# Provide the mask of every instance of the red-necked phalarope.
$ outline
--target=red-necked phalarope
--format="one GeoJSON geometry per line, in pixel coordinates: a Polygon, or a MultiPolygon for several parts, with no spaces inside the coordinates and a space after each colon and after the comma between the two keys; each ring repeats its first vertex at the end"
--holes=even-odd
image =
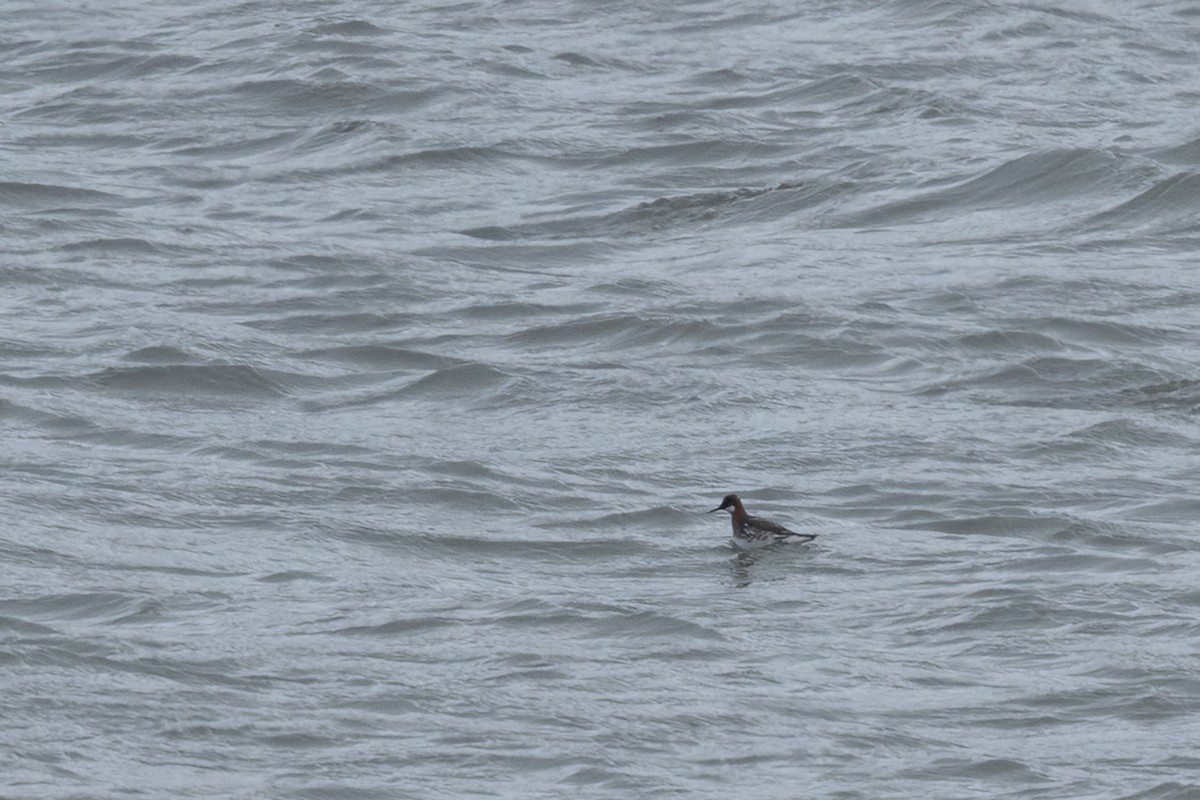
{"type": "Polygon", "coordinates": [[[797,533],[769,520],[749,515],[746,511],[738,494],[728,494],[723,499],[721,505],[707,513],[725,510],[730,511],[734,542],[741,547],[755,547],[787,541],[798,542],[808,542],[818,537],[814,534],[797,533]]]}

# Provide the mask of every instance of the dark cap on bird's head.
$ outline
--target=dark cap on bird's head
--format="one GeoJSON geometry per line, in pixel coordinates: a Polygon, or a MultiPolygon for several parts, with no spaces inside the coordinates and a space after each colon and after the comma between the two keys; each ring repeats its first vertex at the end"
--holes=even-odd
{"type": "Polygon", "coordinates": [[[734,508],[741,504],[739,496],[731,493],[726,495],[723,499],[721,505],[707,513],[712,513],[716,511],[734,508]]]}

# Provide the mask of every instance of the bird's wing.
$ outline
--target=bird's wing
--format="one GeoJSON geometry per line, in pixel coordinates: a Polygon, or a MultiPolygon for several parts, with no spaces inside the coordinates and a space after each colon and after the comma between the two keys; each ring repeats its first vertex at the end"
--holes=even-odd
{"type": "Polygon", "coordinates": [[[748,517],[746,522],[763,531],[774,535],[781,536],[790,535],[796,533],[774,522],[758,517],[748,517]]]}
{"type": "Polygon", "coordinates": [[[816,534],[799,533],[788,529],[774,522],[757,517],[751,517],[747,520],[761,530],[770,534],[778,538],[797,537],[799,541],[810,541],[816,538],[816,534]]]}

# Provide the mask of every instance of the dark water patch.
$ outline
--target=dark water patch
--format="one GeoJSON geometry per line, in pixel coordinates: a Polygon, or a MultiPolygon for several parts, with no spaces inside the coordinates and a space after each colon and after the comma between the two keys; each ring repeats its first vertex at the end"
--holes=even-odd
{"type": "Polygon", "coordinates": [[[1021,321],[1024,326],[1057,340],[1084,346],[1116,346],[1149,347],[1162,344],[1179,333],[1173,331],[1117,321],[1066,317],[1046,317],[1021,321]]]}
{"type": "MultiPolygon", "coordinates": [[[[322,412],[391,405],[396,403],[423,399],[419,396],[406,395],[406,390],[409,384],[416,382],[409,373],[398,377],[393,370],[380,369],[338,378],[327,383],[320,391],[301,400],[298,407],[307,412],[322,412]]],[[[468,408],[475,409],[503,397],[503,386],[499,386],[495,394],[479,391],[469,396],[447,392],[440,395],[446,409],[454,408],[460,411],[468,408]]],[[[426,398],[430,403],[440,399],[436,393],[432,393],[426,398]]],[[[475,362],[463,362],[469,365],[475,362]]]]}
{"type": "MultiPolygon", "coordinates": [[[[271,477],[272,481],[296,482],[301,480],[297,472],[309,470],[324,472],[331,469],[354,471],[367,470],[385,472],[391,468],[362,458],[374,454],[364,448],[334,444],[294,443],[267,441],[253,441],[237,447],[225,445],[201,447],[191,450],[192,456],[211,458],[241,464],[254,465],[265,470],[259,476],[266,480],[271,472],[283,471],[287,475],[271,477]]],[[[337,499],[352,501],[359,499],[352,490],[343,487],[336,492],[337,499]]],[[[322,488],[327,492],[333,491],[334,486],[327,485],[322,488]]],[[[374,498],[375,494],[369,491],[365,497],[374,498]]]]}
{"type": "Polygon", "coordinates": [[[1140,691],[1114,700],[1106,711],[1113,717],[1149,725],[1164,725],[1174,718],[1192,718],[1200,705],[1196,700],[1194,694],[1181,694],[1170,692],[1140,691]]]}
{"type": "MultiPolygon", "coordinates": [[[[588,562],[624,556],[637,556],[658,551],[640,541],[624,537],[619,538],[608,536],[598,539],[583,539],[549,535],[540,539],[519,538],[513,535],[503,537],[491,536],[485,538],[439,533],[421,537],[422,548],[432,551],[444,551],[463,557],[486,556],[526,561],[544,562],[548,559],[569,562],[588,562]]],[[[513,504],[504,510],[528,513],[528,506],[513,504]]],[[[528,531],[528,527],[510,525],[512,529],[528,531]]]]}
{"type": "MultiPolygon", "coordinates": [[[[414,255],[441,261],[449,261],[467,266],[480,272],[555,279],[563,277],[558,271],[567,270],[573,275],[581,264],[602,263],[626,247],[617,243],[598,241],[546,242],[511,244],[472,244],[465,246],[442,246],[416,249],[414,255]]],[[[508,241],[520,238],[517,233],[506,228],[494,228],[497,235],[494,241],[508,241]]],[[[483,233],[477,238],[492,239],[489,235],[483,233]]],[[[491,230],[483,227],[476,232],[491,230]]]]}
{"type": "Polygon", "coordinates": [[[145,453],[155,451],[162,453],[182,453],[191,451],[197,441],[193,438],[169,434],[154,433],[119,427],[97,427],[84,432],[69,434],[60,434],[64,439],[145,453]]]}
{"type": "MultiPolygon", "coordinates": [[[[1182,497],[1176,496],[1140,503],[1124,510],[1121,515],[1127,519],[1178,524],[1188,526],[1200,516],[1200,502],[1190,497],[1182,497]]],[[[1190,452],[1193,448],[1187,448],[1190,452]]]]}
{"type": "Polygon", "coordinates": [[[11,642],[13,637],[39,637],[57,636],[60,632],[51,627],[12,617],[0,616],[0,634],[5,634],[7,639],[11,642]]]}
{"type": "MultiPolygon", "coordinates": [[[[1111,552],[1140,552],[1163,556],[1178,552],[1178,546],[1162,539],[1150,531],[1140,531],[1123,522],[1092,518],[1067,518],[1060,529],[1045,537],[1044,541],[1050,545],[1068,547],[1071,551],[1092,550],[1111,552]]],[[[1085,501],[1091,498],[1095,493],[1085,490],[1080,493],[1085,501]]],[[[1112,498],[1105,506],[1106,512],[1111,510],[1112,498]]]]}
{"type": "Polygon", "coordinates": [[[1090,445],[1113,453],[1128,452],[1128,447],[1138,447],[1147,450],[1171,449],[1193,445],[1190,440],[1182,438],[1178,432],[1151,426],[1145,422],[1126,419],[1110,419],[1064,434],[1060,439],[1044,446],[1051,451],[1063,443],[1090,445]]]}
{"type": "Polygon", "coordinates": [[[498,147],[461,146],[422,149],[400,154],[387,156],[362,163],[356,167],[356,171],[382,172],[409,171],[416,169],[485,172],[512,169],[527,162],[538,162],[539,158],[513,150],[498,147]]]}
{"type": "Polygon", "coordinates": [[[337,442],[293,440],[260,439],[247,442],[250,446],[262,448],[265,452],[320,457],[336,456],[341,457],[366,456],[375,456],[377,451],[362,446],[337,442]]]}
{"type": "Polygon", "coordinates": [[[100,429],[96,423],[82,417],[45,411],[0,398],[0,426],[24,427],[32,426],[52,436],[71,437],[97,433],[100,429]]]}
{"type": "Polygon", "coordinates": [[[393,135],[394,130],[391,126],[365,119],[356,118],[342,120],[317,127],[307,132],[304,136],[294,140],[294,152],[298,155],[321,154],[327,157],[335,157],[340,153],[344,156],[345,166],[351,170],[361,167],[362,152],[370,152],[369,148],[376,144],[383,145],[393,135]]]}
{"type": "Polygon", "coordinates": [[[476,461],[464,460],[434,462],[425,466],[427,472],[458,478],[473,480],[507,478],[486,465],[476,461]]]}
{"type": "Polygon", "coordinates": [[[529,494],[538,495],[553,492],[559,495],[556,499],[558,507],[576,502],[582,505],[587,503],[583,498],[560,495],[567,486],[561,474],[555,471],[544,473],[526,469],[517,469],[508,464],[506,469],[497,464],[485,464],[475,460],[462,459],[458,460],[422,460],[417,468],[425,475],[440,476],[467,482],[476,487],[488,486],[501,493],[510,493],[517,487],[529,490],[529,494]]]}
{"type": "MultiPolygon", "coordinates": [[[[135,134],[113,134],[96,132],[95,128],[85,128],[84,132],[66,130],[53,133],[38,133],[37,136],[18,138],[15,143],[32,148],[51,148],[78,149],[101,151],[105,150],[128,151],[140,148],[148,148],[155,142],[152,138],[135,134]]],[[[85,212],[78,206],[73,204],[61,208],[65,211],[85,212]]],[[[140,205],[146,201],[128,200],[127,203],[117,203],[114,205],[140,205]]],[[[96,212],[95,207],[89,206],[86,211],[96,212]]]]}
{"type": "Polygon", "coordinates": [[[759,367],[793,368],[800,366],[821,370],[861,370],[887,366],[893,375],[902,374],[918,367],[918,362],[905,359],[897,360],[892,349],[863,339],[859,332],[844,331],[828,336],[808,335],[795,330],[779,330],[780,325],[769,323],[763,326],[747,327],[745,340],[734,345],[737,352],[743,353],[750,362],[759,367]]]}
{"type": "MultiPolygon", "coordinates": [[[[59,569],[65,566],[74,569],[83,566],[82,560],[69,549],[69,541],[59,549],[23,543],[0,537],[0,558],[11,567],[29,567],[35,569],[59,569]]],[[[40,477],[45,474],[53,474],[54,478],[65,484],[73,483],[72,476],[65,471],[38,469],[26,469],[10,467],[11,472],[24,474],[29,473],[40,477]]]]}
{"type": "Polygon", "coordinates": [[[1051,782],[1047,776],[1020,761],[1009,759],[993,759],[973,760],[969,758],[938,758],[927,766],[910,768],[904,771],[905,777],[923,781],[936,780],[975,780],[998,781],[1006,783],[1041,784],[1051,782]]]}
{"type": "Polygon", "coordinates": [[[124,205],[130,201],[123,196],[107,192],[75,187],[48,184],[9,182],[0,182],[0,204],[10,208],[27,210],[99,205],[108,207],[124,205]]]}
{"type": "Polygon", "coordinates": [[[387,215],[377,211],[360,208],[351,208],[336,211],[322,218],[320,222],[383,222],[391,218],[387,215]]]}
{"type": "Polygon", "coordinates": [[[182,364],[167,366],[158,365],[121,368],[109,368],[91,376],[91,381],[106,389],[150,395],[177,395],[236,398],[270,398],[287,396],[288,392],[281,380],[282,373],[269,372],[245,365],[203,365],[182,364]]]}
{"type": "Polygon", "coordinates": [[[144,347],[126,354],[122,360],[146,364],[165,365],[194,364],[198,363],[200,359],[180,349],[170,346],[161,345],[144,347]]]}
{"type": "Polygon", "coordinates": [[[336,635],[345,636],[380,638],[406,637],[416,633],[459,627],[466,624],[463,619],[425,614],[420,616],[400,618],[381,623],[369,625],[360,625],[331,629],[324,632],[336,635]]]}
{"type": "Polygon", "coordinates": [[[645,530],[667,531],[673,536],[681,530],[686,530],[696,523],[696,513],[665,506],[655,506],[636,510],[607,513],[590,518],[558,520],[552,523],[542,523],[538,527],[569,530],[615,530],[627,533],[634,531],[645,530]]]}
{"type": "Polygon", "coordinates": [[[608,792],[623,793],[636,793],[644,787],[644,780],[639,776],[631,775],[622,770],[623,765],[608,757],[601,758],[593,757],[576,757],[564,762],[561,758],[552,765],[555,771],[572,770],[562,778],[562,783],[582,787],[594,787],[608,792]]]}
{"type": "Polygon", "coordinates": [[[537,230],[519,226],[508,227],[493,225],[488,225],[457,231],[462,235],[486,241],[499,242],[510,242],[537,235],[537,230]]]}
{"type": "Polygon", "coordinates": [[[368,368],[381,371],[396,371],[435,370],[446,369],[466,363],[462,360],[399,346],[380,344],[367,344],[302,351],[300,357],[322,360],[357,368],[368,368]]]}
{"type": "Polygon", "coordinates": [[[0,600],[0,614],[26,619],[38,620],[47,622],[88,620],[102,622],[116,622],[128,617],[146,612],[155,603],[152,599],[141,596],[115,592],[49,595],[25,600],[0,600]]]}
{"type": "Polygon", "coordinates": [[[1144,558],[1130,558],[1111,556],[1104,556],[1074,552],[1036,555],[1013,559],[1005,567],[1016,572],[1037,573],[1093,573],[1102,575],[1107,574],[1136,573],[1157,573],[1163,569],[1163,565],[1160,561],[1144,558]]]}
{"type": "Polygon", "coordinates": [[[877,523],[917,532],[928,529],[927,524],[945,520],[946,509],[953,509],[958,498],[953,494],[946,491],[945,487],[934,483],[915,483],[906,487],[901,483],[897,485],[883,487],[875,485],[853,484],[831,490],[825,496],[838,502],[837,506],[827,506],[823,513],[844,518],[867,520],[877,523]]]}
{"type": "Polygon", "coordinates": [[[390,788],[372,789],[359,786],[348,787],[340,782],[335,782],[319,778],[305,777],[302,782],[298,781],[296,787],[288,790],[288,794],[304,800],[392,800],[395,796],[395,791],[390,788]]]}
{"type": "Polygon", "coordinates": [[[194,456],[213,457],[233,462],[252,463],[259,463],[265,460],[260,452],[242,447],[224,446],[207,446],[195,449],[194,456]]]}
{"type": "MultiPolygon", "coordinates": [[[[658,144],[627,149],[608,157],[601,165],[618,166],[622,169],[629,169],[635,165],[643,167],[683,166],[689,167],[699,162],[713,167],[724,162],[740,162],[751,155],[762,156],[775,152],[784,153],[788,150],[782,146],[773,146],[760,143],[745,143],[720,139],[709,139],[667,144],[658,144]]],[[[724,192],[701,193],[687,198],[666,198],[639,205],[638,209],[651,208],[665,204],[677,206],[682,203],[690,207],[720,205],[772,191],[772,187],[752,188],[748,187],[724,192]]],[[[784,184],[779,188],[795,188],[789,184],[784,184]]]]}
{"type": "Polygon", "coordinates": [[[353,698],[339,698],[333,702],[333,707],[372,716],[399,717],[422,710],[423,705],[415,700],[385,691],[367,694],[360,692],[353,698]]]}
{"type": "Polygon", "coordinates": [[[1159,370],[1120,359],[1078,358],[1044,356],[1026,359],[1018,363],[991,368],[973,375],[935,383],[917,389],[915,394],[933,396],[962,392],[976,395],[993,403],[1042,407],[1100,409],[1142,405],[1193,408],[1200,397],[1200,383],[1191,380],[1181,381],[1171,380],[1159,370]]]}
{"type": "Polygon", "coordinates": [[[1075,721],[1082,719],[1091,720],[1093,714],[1100,710],[1107,714],[1115,705],[1126,702],[1129,689],[1118,684],[1091,682],[1083,688],[1065,688],[1047,689],[1036,693],[1005,701],[1003,705],[1024,711],[1033,710],[1042,714],[1060,712],[1056,715],[1075,721]]]}
{"type": "Polygon", "coordinates": [[[1136,387],[1122,390],[1120,394],[1123,399],[1136,405],[1165,410],[1193,412],[1200,410],[1200,380],[1188,378],[1176,378],[1158,382],[1149,382],[1136,387]]]}
{"type": "Polygon", "coordinates": [[[711,88],[741,86],[746,84],[751,80],[747,75],[732,68],[723,68],[719,69],[706,69],[688,76],[686,83],[697,86],[711,88]]]}
{"type": "Polygon", "coordinates": [[[1002,14],[999,10],[971,8],[965,8],[944,0],[890,0],[873,8],[872,14],[885,17],[889,28],[901,26],[937,31],[946,34],[964,29],[968,26],[975,29],[997,14],[1002,14]]]}
{"type": "Polygon", "coordinates": [[[1007,537],[1032,535],[1042,537],[1062,529],[1064,522],[1061,518],[1030,515],[1026,516],[1000,515],[986,515],[934,520],[904,527],[910,529],[922,529],[967,536],[1000,536],[1007,537]]]}
{"type": "Polygon", "coordinates": [[[241,323],[252,328],[283,333],[295,333],[299,334],[376,333],[389,330],[406,329],[417,319],[414,315],[402,313],[348,312],[337,314],[306,314],[272,317],[246,321],[241,323]]]}
{"type": "MultiPolygon", "coordinates": [[[[910,117],[925,120],[942,120],[964,125],[971,114],[969,108],[946,97],[930,91],[897,86],[887,86],[879,88],[867,95],[847,103],[841,110],[845,113],[874,117],[884,115],[896,118],[910,117]]],[[[895,74],[887,76],[895,80],[895,74]]]]}
{"type": "Polygon", "coordinates": [[[393,115],[399,110],[415,110],[441,94],[437,91],[405,90],[352,79],[334,72],[324,77],[251,79],[239,83],[228,92],[237,104],[251,101],[258,112],[264,106],[282,112],[302,112],[309,114],[315,110],[324,113],[345,112],[345,116],[356,116],[375,109],[393,115]]]}
{"type": "Polygon", "coordinates": [[[174,53],[162,53],[151,55],[129,55],[82,49],[76,49],[71,55],[70,62],[35,67],[31,73],[40,81],[68,84],[78,82],[88,86],[101,79],[118,82],[125,80],[155,77],[162,78],[165,73],[184,72],[202,63],[199,57],[174,53]]]}
{"type": "Polygon", "coordinates": [[[1190,166],[1200,168],[1200,138],[1194,138],[1178,146],[1160,149],[1155,154],[1162,161],[1183,166],[1190,166]]]}
{"type": "Polygon", "coordinates": [[[678,297],[682,291],[680,286],[674,282],[663,279],[650,277],[629,277],[598,283],[588,287],[588,292],[609,296],[639,299],[655,298],[660,299],[672,299],[678,297]]]}
{"type": "MultiPolygon", "coordinates": [[[[1156,784],[1146,789],[1129,794],[1113,795],[1119,800],[1193,800],[1200,795],[1200,783],[1188,783],[1176,781],[1165,781],[1156,784]]],[[[1163,768],[1194,770],[1198,767],[1194,761],[1189,761],[1185,764],[1180,765],[1164,764],[1163,768]]]]}
{"type": "Polygon", "coordinates": [[[308,582],[331,583],[337,580],[329,576],[309,572],[296,570],[298,571],[290,571],[273,573],[257,578],[258,582],[273,584],[283,584],[304,581],[308,582]]]}
{"type": "MultiPolygon", "coordinates": [[[[21,366],[45,361],[62,354],[61,350],[45,343],[4,337],[0,342],[0,354],[9,366],[7,368],[16,371],[21,366]]],[[[43,270],[28,269],[17,271],[4,270],[0,275],[0,285],[12,291],[16,286],[30,284],[41,287],[51,284],[43,270]]]]}
{"type": "Polygon", "coordinates": [[[1164,233],[1197,230],[1200,226],[1200,173],[1184,172],[1159,181],[1152,186],[1126,202],[1091,217],[1086,223],[1093,228],[1106,230],[1144,227],[1164,233]]]}
{"type": "Polygon", "coordinates": [[[1112,153],[1085,149],[1070,149],[1031,154],[1008,162],[964,183],[932,191],[851,215],[843,223],[854,228],[935,220],[956,216],[967,210],[1013,207],[1026,209],[1039,204],[1067,202],[1082,196],[1104,196],[1119,190],[1143,177],[1143,170],[1134,170],[1112,153]]]}
{"type": "MultiPolygon", "coordinates": [[[[317,751],[339,745],[343,742],[339,734],[337,737],[310,733],[278,733],[280,734],[259,735],[255,737],[256,742],[266,747],[287,752],[298,751],[317,751]]],[[[312,793],[313,797],[337,797],[337,791],[330,793],[312,793]]],[[[363,793],[357,791],[345,793],[346,798],[359,796],[363,793]]]]}
{"type": "Polygon", "coordinates": [[[1001,606],[991,606],[980,609],[974,609],[958,614],[956,620],[936,627],[940,634],[986,631],[994,635],[1003,631],[1035,630],[1062,627],[1066,622],[1063,616],[1063,609],[1036,597],[1027,596],[1001,606]]]}
{"type": "MultiPolygon", "coordinates": [[[[201,195],[213,190],[228,189],[245,185],[249,180],[247,169],[239,167],[211,166],[202,159],[197,159],[189,164],[181,164],[169,171],[162,171],[161,181],[166,185],[186,190],[195,195],[201,195]]],[[[226,206],[209,210],[203,219],[215,226],[228,228],[239,223],[247,223],[252,221],[263,222],[263,215],[257,212],[245,209],[236,209],[226,206]]],[[[281,221],[276,217],[275,222],[281,221]]]]}
{"type": "Polygon", "coordinates": [[[48,667],[66,667],[92,675],[119,674],[164,682],[173,687],[188,687],[194,690],[200,687],[214,687],[252,692],[259,692],[273,684],[272,679],[261,676],[239,676],[240,664],[227,660],[212,660],[195,663],[177,659],[159,658],[126,659],[105,655],[81,656],[63,649],[41,649],[31,661],[44,664],[48,667]]]}
{"type": "Polygon", "coordinates": [[[661,639],[676,642],[681,639],[723,642],[727,639],[718,631],[673,615],[608,604],[578,604],[564,605],[538,600],[505,601],[491,608],[473,622],[508,627],[543,627],[547,625],[560,626],[575,630],[581,638],[613,640],[661,639]]]}
{"type": "MultiPolygon", "coordinates": [[[[220,570],[213,570],[173,565],[120,563],[107,565],[102,568],[115,572],[149,573],[169,576],[194,577],[210,579],[226,579],[243,577],[244,573],[220,570]]],[[[209,606],[230,601],[227,594],[209,591],[204,593],[202,603],[209,606]]]]}
{"type": "Polygon", "coordinates": [[[571,66],[599,68],[603,65],[601,62],[583,54],[574,52],[564,51],[553,56],[554,60],[563,62],[571,66]]]}
{"type": "Polygon", "coordinates": [[[477,512],[492,513],[510,512],[527,508],[514,498],[486,489],[460,485],[449,486],[415,487],[409,489],[406,495],[411,501],[451,507],[458,509],[470,509],[477,512]]]}
{"type": "Polygon", "coordinates": [[[962,335],[956,339],[957,344],[965,350],[986,354],[997,354],[1016,355],[1021,354],[1036,355],[1062,354],[1063,346],[1059,340],[1046,335],[1022,330],[996,329],[962,335]]]}
{"type": "Polygon", "coordinates": [[[441,400],[476,401],[499,392],[512,384],[517,378],[499,369],[480,363],[462,363],[434,371],[410,383],[393,393],[394,398],[433,401],[441,400]]]}
{"type": "Polygon", "coordinates": [[[345,20],[321,20],[307,31],[314,36],[320,36],[374,39],[381,36],[387,35],[389,31],[363,19],[349,19],[345,20]]]}
{"type": "Polygon", "coordinates": [[[453,315],[467,319],[488,320],[528,320],[540,317],[579,315],[596,311],[597,303],[577,303],[566,306],[561,306],[515,301],[494,301],[485,303],[475,303],[455,310],[453,315]]]}
{"type": "Polygon", "coordinates": [[[156,244],[144,239],[131,238],[106,238],[82,240],[62,245],[58,249],[64,252],[106,257],[125,256],[163,255],[176,249],[156,244]]]}
{"type": "Polygon", "coordinates": [[[330,255],[311,253],[297,253],[267,260],[264,265],[289,273],[300,273],[307,276],[290,285],[305,288],[323,289],[338,288],[373,288],[389,285],[395,278],[380,270],[380,266],[371,258],[349,254],[330,255]]]}
{"type": "Polygon", "coordinates": [[[729,191],[711,192],[661,198],[639,204],[632,208],[607,217],[606,221],[614,228],[653,231],[683,225],[712,220],[719,214],[730,211],[735,205],[744,210],[746,203],[776,194],[784,195],[794,202],[797,197],[820,197],[828,185],[793,183],[784,182],[770,187],[745,187],[729,191]]]}
{"type": "Polygon", "coordinates": [[[721,219],[732,222],[734,216],[745,222],[786,216],[825,202],[846,190],[846,184],[813,183],[809,184],[783,183],[768,187],[749,187],[725,191],[657,198],[620,211],[597,215],[566,216],[553,221],[505,226],[486,226],[458,231],[463,235],[494,241],[512,241],[535,238],[558,239],[604,237],[614,241],[629,236],[640,236],[686,226],[715,222],[721,219]]]}
{"type": "Polygon", "coordinates": [[[1172,603],[1185,608],[1200,609],[1200,589],[1195,590],[1190,590],[1178,591],[1172,594],[1170,599],[1172,603]]]}
{"type": "Polygon", "coordinates": [[[787,87],[770,92],[765,98],[773,107],[795,105],[801,107],[807,107],[815,105],[840,105],[869,96],[880,88],[878,84],[858,73],[841,72],[823,77],[795,86],[787,87]]]}
{"type": "Polygon", "coordinates": [[[568,680],[572,677],[571,673],[556,666],[544,658],[532,657],[527,654],[510,654],[504,657],[492,660],[489,664],[489,673],[484,680],[493,684],[504,685],[515,681],[521,683],[547,681],[556,682],[568,680]]]}
{"type": "Polygon", "coordinates": [[[297,140],[297,134],[293,132],[284,132],[214,143],[197,144],[190,140],[171,141],[168,148],[174,155],[202,159],[218,158],[223,159],[231,159],[260,156],[277,152],[297,140]]]}
{"type": "Polygon", "coordinates": [[[589,638],[608,639],[669,639],[676,642],[680,639],[720,642],[727,641],[726,637],[715,629],[672,615],[648,611],[628,611],[588,619],[589,638]]]}
{"type": "Polygon", "coordinates": [[[656,319],[634,314],[594,315],[559,323],[533,327],[506,337],[510,345],[542,351],[548,348],[576,347],[607,352],[635,349],[671,347],[675,345],[706,342],[713,338],[718,327],[709,321],[666,316],[656,319]]]}

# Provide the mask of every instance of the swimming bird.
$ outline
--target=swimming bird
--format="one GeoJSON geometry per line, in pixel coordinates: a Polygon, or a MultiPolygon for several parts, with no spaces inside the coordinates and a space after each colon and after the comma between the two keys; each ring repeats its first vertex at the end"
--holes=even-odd
{"type": "Polygon", "coordinates": [[[723,510],[729,510],[735,544],[744,548],[761,546],[788,541],[793,542],[809,542],[816,538],[815,534],[797,533],[769,520],[749,515],[746,511],[738,494],[728,494],[723,499],[721,505],[707,513],[723,510]]]}

